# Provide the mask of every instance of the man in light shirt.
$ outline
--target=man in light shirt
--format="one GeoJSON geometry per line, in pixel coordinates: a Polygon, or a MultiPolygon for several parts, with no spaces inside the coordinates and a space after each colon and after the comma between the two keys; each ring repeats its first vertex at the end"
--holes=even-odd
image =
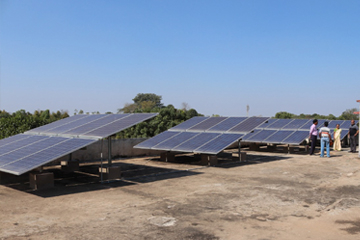
{"type": "Polygon", "coordinates": [[[321,143],[321,150],[320,157],[324,157],[324,147],[326,146],[327,157],[329,158],[330,156],[330,145],[332,141],[331,137],[330,130],[328,127],[328,121],[324,122],[324,127],[321,127],[319,131],[319,135],[321,143]]]}
{"type": "Polygon", "coordinates": [[[309,138],[311,141],[311,146],[309,154],[312,155],[314,154],[315,147],[317,139],[318,133],[317,127],[318,121],[317,119],[314,119],[313,122],[312,126],[311,126],[309,134],[309,138]]]}

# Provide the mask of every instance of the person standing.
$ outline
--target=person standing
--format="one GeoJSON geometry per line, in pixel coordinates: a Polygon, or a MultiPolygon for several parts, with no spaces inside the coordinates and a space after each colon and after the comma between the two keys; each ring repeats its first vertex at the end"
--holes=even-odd
{"type": "Polygon", "coordinates": [[[359,129],[357,125],[355,125],[355,121],[353,120],[351,120],[351,125],[349,129],[348,136],[350,143],[350,152],[351,152],[355,153],[356,151],[356,137],[359,133],[359,129]]]}
{"type": "Polygon", "coordinates": [[[312,126],[311,126],[309,134],[309,138],[311,141],[311,146],[309,154],[312,155],[314,154],[315,147],[317,139],[318,132],[317,128],[318,120],[316,119],[314,119],[313,122],[312,126]]]}
{"type": "Polygon", "coordinates": [[[334,128],[333,140],[334,138],[333,150],[337,151],[341,151],[341,133],[342,129],[340,129],[340,125],[338,124],[337,123],[335,130],[334,128]]]}
{"type": "Polygon", "coordinates": [[[324,127],[321,127],[319,131],[319,135],[321,144],[321,150],[320,157],[324,157],[324,147],[326,146],[327,157],[329,158],[330,156],[330,145],[332,141],[331,138],[330,130],[328,127],[328,121],[324,122],[324,127]]]}

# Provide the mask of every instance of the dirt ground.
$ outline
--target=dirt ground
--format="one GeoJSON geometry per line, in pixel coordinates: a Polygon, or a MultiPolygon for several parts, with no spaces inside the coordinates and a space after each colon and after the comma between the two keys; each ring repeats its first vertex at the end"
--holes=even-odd
{"type": "Polygon", "coordinates": [[[211,240],[220,239],[239,240],[320,239],[335,240],[360,239],[360,161],[358,154],[350,153],[345,150],[341,152],[331,152],[332,158],[323,158],[301,154],[291,154],[247,151],[247,162],[221,161],[217,166],[207,167],[198,165],[192,156],[177,157],[176,163],[162,162],[156,157],[131,158],[115,161],[122,169],[122,180],[101,184],[95,174],[97,167],[91,164],[80,168],[80,172],[65,174],[54,168],[55,179],[55,188],[49,190],[35,191],[30,190],[27,182],[15,183],[7,183],[0,185],[0,239],[122,239],[126,240],[149,239],[196,239],[211,240]]]}

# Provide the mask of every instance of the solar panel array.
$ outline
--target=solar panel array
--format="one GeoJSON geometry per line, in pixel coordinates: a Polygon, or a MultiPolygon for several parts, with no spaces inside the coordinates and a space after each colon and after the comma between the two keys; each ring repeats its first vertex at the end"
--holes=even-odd
{"type": "Polygon", "coordinates": [[[110,136],[116,133],[132,126],[138,123],[142,122],[151,118],[157,115],[156,113],[143,113],[139,114],[107,114],[85,115],[76,115],[72,117],[60,120],[32,130],[25,132],[25,134],[35,134],[51,136],[77,137],[82,138],[89,138],[100,139],[105,137],[110,136]]]}
{"type": "MultiPolygon", "coordinates": [[[[248,142],[280,144],[299,145],[309,136],[309,130],[312,124],[313,124],[312,120],[304,119],[269,119],[268,121],[258,126],[253,132],[249,133],[242,138],[242,141],[248,142]]],[[[331,130],[331,135],[333,132],[333,128],[335,128],[336,124],[340,124],[340,128],[342,129],[341,136],[341,140],[345,137],[352,122],[348,120],[334,120],[330,121],[328,126],[331,130]]],[[[327,120],[319,118],[317,128],[320,129],[327,120]]]]}
{"type": "Polygon", "coordinates": [[[108,114],[86,115],[77,115],[54,122],[11,137],[0,140],[0,171],[11,173],[16,175],[20,175],[24,173],[39,167],[68,154],[91,144],[102,138],[110,136],[125,129],[156,116],[158,113],[143,113],[139,114],[108,114]]]}
{"type": "Polygon", "coordinates": [[[159,150],[169,151],[201,153],[212,154],[216,154],[223,150],[235,142],[241,139],[244,135],[258,126],[267,120],[267,117],[194,117],[162,133],[135,146],[135,148],[159,150]]]}

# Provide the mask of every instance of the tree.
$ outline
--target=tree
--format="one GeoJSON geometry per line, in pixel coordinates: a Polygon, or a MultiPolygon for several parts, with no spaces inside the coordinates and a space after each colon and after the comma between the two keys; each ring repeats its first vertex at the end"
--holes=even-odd
{"type": "Polygon", "coordinates": [[[295,116],[294,114],[283,111],[281,112],[279,112],[275,114],[275,118],[288,119],[290,119],[294,117],[295,116]]]}
{"type": "Polygon", "coordinates": [[[158,95],[150,93],[138,93],[136,97],[133,99],[134,103],[126,103],[123,108],[119,109],[118,108],[118,113],[132,113],[151,112],[158,112],[162,107],[163,109],[163,105],[161,102],[162,97],[158,95]]]}
{"type": "Polygon", "coordinates": [[[339,120],[354,120],[358,119],[358,115],[354,114],[354,112],[359,111],[355,108],[351,108],[353,109],[348,109],[343,112],[339,117],[339,120]]]}
{"type": "Polygon", "coordinates": [[[187,111],[189,108],[189,104],[185,102],[184,101],[181,105],[181,109],[185,111],[187,111]]]}
{"type": "Polygon", "coordinates": [[[139,105],[143,102],[153,102],[155,106],[159,108],[163,107],[163,106],[162,102],[161,104],[162,96],[157,95],[153,93],[138,93],[136,97],[133,100],[135,104],[139,105]]]}

